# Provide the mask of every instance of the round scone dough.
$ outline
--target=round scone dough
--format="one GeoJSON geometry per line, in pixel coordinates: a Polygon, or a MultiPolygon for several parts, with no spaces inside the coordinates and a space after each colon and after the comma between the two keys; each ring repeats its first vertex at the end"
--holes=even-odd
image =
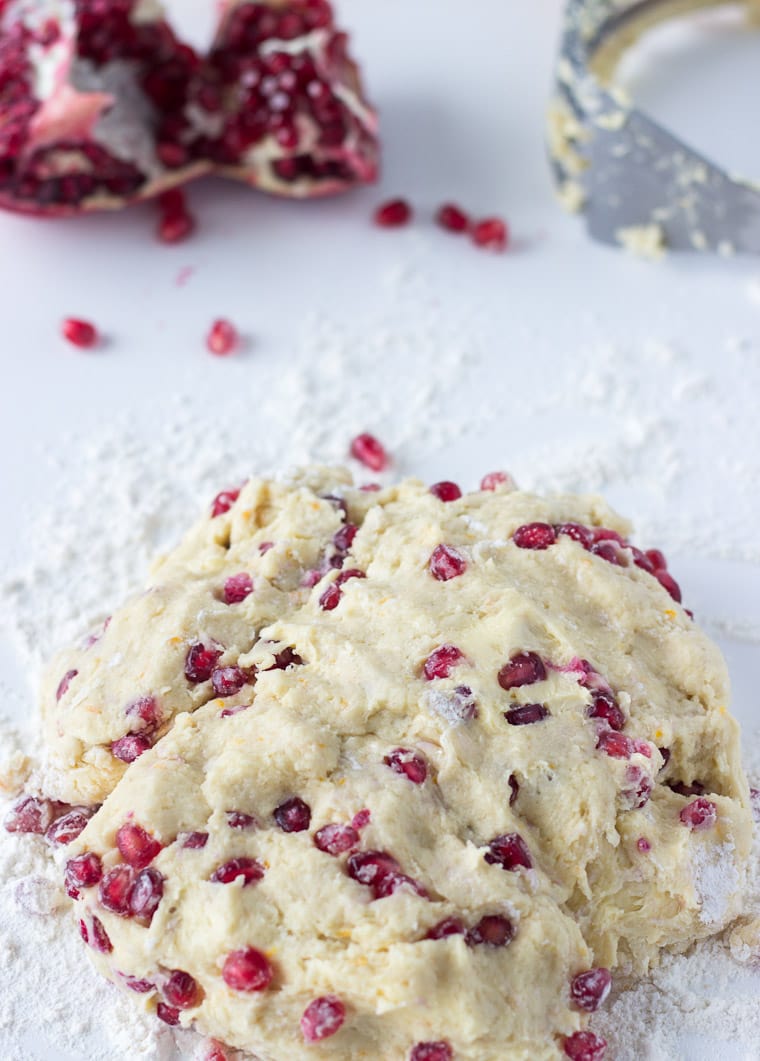
{"type": "MultiPolygon", "coordinates": [[[[173,663],[173,725],[132,764],[67,853],[67,881],[91,955],[102,972],[171,1022],[188,1024],[268,1061],[383,1059],[389,1061],[557,1061],[593,1007],[576,978],[593,969],[645,970],[664,947],[681,948],[722,928],[739,912],[751,834],[748,794],[722,657],[654,573],[663,569],[628,544],[628,527],[596,498],[566,496],[544,499],[501,487],[444,503],[416,481],[371,494],[344,489],[351,547],[314,587],[299,587],[267,625],[252,616],[250,633],[213,630],[252,679],[232,697],[205,696],[202,706],[177,692],[182,668],[173,663]],[[272,666],[280,652],[290,665],[272,666]]],[[[130,652],[118,664],[119,680],[99,674],[107,660],[88,671],[90,689],[107,680],[114,704],[154,690],[140,681],[146,659],[158,668],[167,651],[165,628],[131,629],[130,652]]],[[[210,589],[229,562],[206,569],[213,550],[201,530],[167,568],[178,585],[194,571],[210,589]]],[[[91,756],[86,774],[100,793],[114,782],[91,756]]],[[[195,621],[176,633],[185,648],[203,627],[195,621]]],[[[288,512],[287,489],[262,485],[288,512]]],[[[330,522],[309,540],[333,541],[336,527],[330,522]]],[[[67,739],[65,703],[54,739],[67,739]]],[[[242,494],[227,523],[240,526],[242,494]]],[[[281,524],[284,540],[302,534],[281,524]]]]}

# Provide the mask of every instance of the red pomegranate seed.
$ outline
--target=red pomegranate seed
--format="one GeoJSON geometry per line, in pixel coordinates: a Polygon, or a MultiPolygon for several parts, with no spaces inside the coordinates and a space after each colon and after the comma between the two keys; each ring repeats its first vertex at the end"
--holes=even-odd
{"type": "Polygon", "coordinates": [[[153,696],[144,696],[134,701],[127,706],[125,713],[128,717],[136,718],[145,724],[145,728],[154,728],[160,724],[162,720],[162,715],[161,710],[156,700],[153,696]]]}
{"type": "Polygon", "coordinates": [[[380,472],[386,469],[390,463],[388,455],[382,443],[370,433],[362,433],[354,438],[350,446],[350,455],[361,463],[375,472],[380,472]]]}
{"type": "Polygon", "coordinates": [[[162,214],[157,227],[157,234],[160,241],[166,244],[174,244],[185,241],[195,231],[196,225],[194,216],[188,212],[177,212],[162,214]]]}
{"type": "Polygon", "coordinates": [[[169,1006],[162,1002],[159,1002],[156,1009],[156,1014],[158,1018],[168,1025],[174,1027],[179,1025],[180,1021],[180,1014],[178,1009],[169,1006]]]}
{"type": "Polygon", "coordinates": [[[151,867],[144,870],[138,874],[129,896],[129,906],[130,914],[134,917],[150,921],[159,905],[163,895],[164,877],[155,868],[151,867]]]}
{"type": "Polygon", "coordinates": [[[275,821],[279,828],[288,833],[305,831],[309,828],[311,819],[311,809],[304,801],[297,797],[292,797],[281,804],[276,808],[273,814],[275,821]]]}
{"type": "Polygon", "coordinates": [[[245,830],[253,828],[258,825],[256,818],[243,812],[234,811],[227,813],[226,817],[228,826],[234,829],[245,830]]]}
{"type": "Polygon", "coordinates": [[[224,319],[217,319],[212,325],[206,340],[209,351],[216,356],[227,356],[236,350],[239,344],[239,334],[232,323],[224,319]]]}
{"type": "Polygon", "coordinates": [[[188,681],[194,684],[202,683],[210,679],[218,661],[222,655],[222,649],[207,646],[200,642],[196,642],[189,649],[187,653],[184,668],[184,674],[188,681]]]}
{"type": "Polygon", "coordinates": [[[516,546],[522,549],[545,550],[556,542],[556,534],[554,529],[550,524],[539,522],[533,522],[520,527],[513,533],[513,540],[516,546]]]}
{"type": "Polygon", "coordinates": [[[423,668],[425,678],[429,681],[436,679],[449,677],[453,669],[465,659],[464,655],[456,646],[449,644],[444,644],[432,652],[425,662],[423,668]]]}
{"type": "Polygon", "coordinates": [[[498,836],[489,842],[488,850],[484,856],[486,863],[493,865],[497,865],[506,871],[515,871],[520,868],[531,869],[533,865],[529,850],[523,838],[517,832],[498,836]]]}
{"type": "Polygon", "coordinates": [[[143,979],[139,979],[129,976],[124,976],[124,983],[127,988],[139,994],[146,994],[155,991],[155,986],[152,982],[143,979]]]}
{"type": "Polygon", "coordinates": [[[620,791],[621,799],[625,808],[630,810],[643,808],[649,800],[654,787],[652,779],[642,768],[632,763],[626,769],[624,784],[620,791]]]}
{"type": "Polygon", "coordinates": [[[189,1009],[199,1005],[203,996],[202,990],[194,978],[186,972],[181,970],[174,970],[171,974],[163,989],[163,994],[167,1002],[176,1009],[189,1009]]]}
{"type": "Polygon", "coordinates": [[[618,544],[612,541],[600,541],[591,546],[591,553],[599,557],[607,562],[616,566],[626,566],[626,555],[618,544]]]}
{"type": "Polygon", "coordinates": [[[434,578],[440,581],[448,581],[463,574],[467,569],[467,561],[456,549],[441,543],[432,553],[429,562],[429,569],[434,578]]]}
{"type": "Polygon", "coordinates": [[[655,572],[655,576],[657,580],[677,603],[682,603],[682,595],[681,590],[678,584],[667,571],[661,570],[655,572]]]}
{"type": "Polygon", "coordinates": [[[114,757],[128,764],[133,762],[140,756],[151,748],[151,743],[149,739],[143,735],[130,733],[112,743],[111,747],[111,751],[114,757]]]}
{"type": "Polygon", "coordinates": [[[599,967],[576,975],[571,982],[570,989],[570,998],[575,1007],[587,1012],[595,1012],[600,1008],[610,993],[612,982],[612,976],[608,969],[599,967]]]}
{"type": "Polygon", "coordinates": [[[577,1031],[564,1040],[563,1047],[565,1055],[573,1061],[603,1061],[607,1045],[606,1041],[590,1031],[577,1031]]]}
{"type": "Polygon", "coordinates": [[[359,831],[365,828],[371,822],[371,813],[369,809],[365,808],[359,811],[354,817],[351,824],[352,824],[353,828],[359,831]]]}
{"type": "Polygon", "coordinates": [[[270,963],[263,953],[252,947],[248,947],[230,953],[225,960],[222,971],[223,978],[228,987],[238,991],[251,992],[263,991],[268,988],[273,978],[274,972],[270,963]]]}
{"type": "Polygon", "coordinates": [[[254,586],[251,576],[244,572],[226,578],[223,589],[223,602],[229,605],[239,603],[246,599],[253,591],[254,586]]]}
{"type": "Polygon", "coordinates": [[[660,550],[655,549],[645,550],[645,555],[656,572],[667,570],[667,562],[665,556],[660,550]]]}
{"type": "Polygon", "coordinates": [[[441,921],[432,927],[423,938],[435,941],[448,938],[455,935],[465,935],[465,927],[461,920],[454,917],[450,917],[441,921]]]}
{"type": "Polygon", "coordinates": [[[508,724],[515,726],[519,726],[532,724],[540,722],[550,716],[551,712],[545,705],[536,703],[520,705],[512,707],[505,712],[504,716],[508,724]]]}
{"type": "Polygon", "coordinates": [[[717,807],[715,803],[705,798],[699,798],[683,807],[679,815],[680,821],[694,831],[702,831],[712,828],[717,822],[717,807]]]}
{"type": "Polygon", "coordinates": [[[627,541],[620,533],[610,528],[600,527],[594,527],[592,530],[593,542],[598,543],[604,541],[612,541],[623,547],[627,546],[627,541]]]}
{"type": "Polygon", "coordinates": [[[610,757],[620,759],[629,759],[633,753],[634,749],[631,740],[625,735],[618,732],[605,730],[598,735],[596,747],[610,757]]]}
{"type": "Polygon", "coordinates": [[[334,584],[341,586],[343,585],[348,581],[355,578],[364,579],[367,577],[365,572],[359,569],[345,569],[339,573],[334,584]]]}
{"type": "Polygon", "coordinates": [[[436,214],[436,220],[439,226],[451,232],[458,233],[466,232],[470,227],[470,219],[466,213],[459,207],[452,203],[446,203],[439,208],[436,214]]]}
{"type": "Polygon", "coordinates": [[[134,871],[129,865],[120,865],[108,870],[99,883],[99,899],[102,906],[111,912],[123,917],[130,917],[129,900],[134,881],[134,871]]]}
{"type": "Polygon", "coordinates": [[[99,883],[103,875],[101,858],[93,852],[86,852],[67,861],[64,873],[64,880],[67,893],[71,898],[77,898],[79,890],[93,887],[99,883]]]}
{"type": "Polygon", "coordinates": [[[346,523],[343,527],[338,530],[334,536],[333,543],[340,552],[349,552],[358,531],[358,527],[351,523],[346,523]]]}
{"type": "Polygon", "coordinates": [[[211,508],[211,517],[215,518],[228,512],[239,497],[240,489],[233,489],[220,492],[213,500],[211,508]]]}
{"type": "Polygon", "coordinates": [[[71,682],[79,673],[77,669],[71,669],[64,674],[59,683],[55,695],[56,701],[60,701],[68,690],[71,682]]]}
{"type": "Polygon", "coordinates": [[[649,840],[644,837],[640,837],[637,841],[637,848],[640,853],[645,854],[651,852],[651,844],[649,840]]]}
{"type": "Polygon", "coordinates": [[[485,475],[481,480],[480,487],[481,491],[495,491],[501,486],[506,485],[511,483],[511,477],[506,473],[502,471],[496,471],[485,475]]]}
{"type": "Polygon", "coordinates": [[[208,841],[208,832],[190,832],[182,835],[177,838],[182,840],[181,848],[196,850],[205,848],[208,841]]]}
{"type": "Polygon", "coordinates": [[[342,597],[342,591],[336,581],[328,585],[320,596],[319,601],[319,605],[322,610],[331,611],[337,607],[342,597]]]}
{"type": "Polygon", "coordinates": [[[612,694],[596,690],[592,695],[592,702],[587,713],[588,717],[604,719],[613,730],[619,731],[624,728],[626,721],[625,716],[616,699],[612,694]]]}
{"type": "Polygon", "coordinates": [[[475,927],[469,930],[466,937],[466,941],[469,946],[486,945],[496,947],[502,947],[508,945],[515,937],[515,928],[510,920],[500,915],[487,915],[482,918],[475,927]]]}
{"type": "Polygon", "coordinates": [[[231,883],[239,878],[243,880],[243,887],[259,882],[265,876],[265,868],[258,860],[246,857],[240,857],[231,860],[221,865],[214,871],[209,879],[213,882],[225,884],[231,883]]]}
{"type": "Polygon", "coordinates": [[[351,825],[329,824],[324,826],[315,833],[314,838],[315,846],[321,851],[336,857],[350,850],[359,843],[359,832],[351,825]]]}
{"type": "Polygon", "coordinates": [[[52,823],[46,831],[45,836],[47,841],[55,846],[65,846],[74,841],[82,832],[95,812],[95,808],[75,808],[52,823]]]}
{"type": "Polygon", "coordinates": [[[558,536],[564,536],[568,537],[582,545],[584,549],[589,550],[593,543],[594,539],[593,532],[586,526],[580,524],[569,522],[556,525],[554,529],[558,536]]]}
{"type": "Polygon", "coordinates": [[[73,345],[83,349],[88,349],[94,347],[97,343],[99,339],[98,333],[93,324],[84,320],[72,318],[66,318],[62,324],[62,333],[65,339],[73,345]]]}
{"type": "Polygon", "coordinates": [[[509,805],[513,806],[519,796],[520,786],[515,775],[511,774],[508,780],[508,782],[510,789],[509,805]]]}
{"type": "Polygon", "coordinates": [[[496,252],[504,252],[507,248],[509,240],[509,231],[505,222],[498,218],[488,218],[475,224],[472,229],[472,237],[475,244],[480,247],[496,252]]]}
{"type": "Polygon", "coordinates": [[[409,1057],[409,1061],[453,1061],[454,1055],[452,1048],[446,1041],[436,1041],[434,1042],[421,1042],[414,1046],[409,1057]]]}
{"type": "Polygon", "coordinates": [[[248,681],[248,677],[242,668],[235,666],[214,669],[211,676],[212,686],[216,696],[222,698],[232,696],[239,692],[248,681]]]}
{"type": "Polygon", "coordinates": [[[430,493],[443,502],[452,502],[462,497],[462,492],[460,488],[456,483],[449,481],[441,481],[430,486],[430,493]]]}
{"type": "Polygon", "coordinates": [[[389,853],[378,851],[368,851],[352,853],[347,862],[347,871],[350,878],[371,889],[375,900],[390,896],[403,886],[408,886],[423,897],[427,897],[427,893],[418,882],[403,874],[397,861],[389,853]]]}
{"type": "Polygon", "coordinates": [[[110,953],[113,948],[109,937],[101,922],[97,917],[93,916],[92,921],[92,937],[90,943],[93,949],[103,953],[110,953]]]}
{"type": "Polygon", "coordinates": [[[306,1042],[317,1042],[333,1036],[339,1031],[345,1020],[345,1005],[335,996],[330,995],[316,999],[309,1004],[302,1015],[300,1022],[301,1031],[306,1042]]]}
{"type": "Polygon", "coordinates": [[[228,1055],[221,1044],[212,1040],[204,1057],[203,1061],[229,1061],[228,1055]]]}
{"type": "Polygon", "coordinates": [[[132,823],[124,823],[116,833],[116,845],[124,860],[135,869],[141,870],[147,867],[162,850],[162,844],[154,837],[140,826],[132,823]]]}
{"type": "Polygon", "coordinates": [[[404,226],[410,222],[412,218],[412,208],[404,199],[394,199],[383,204],[376,209],[374,216],[374,221],[377,226],[386,228],[393,227],[400,227],[404,226]]]}
{"type": "Polygon", "coordinates": [[[540,657],[534,652],[518,653],[511,657],[510,661],[501,668],[498,674],[498,682],[502,689],[507,690],[533,684],[546,679],[546,669],[540,657]]]}
{"type": "Polygon", "coordinates": [[[425,759],[418,753],[407,749],[397,748],[384,758],[384,763],[395,772],[404,776],[415,784],[423,784],[427,777],[427,765],[425,759]]]}
{"type": "Polygon", "coordinates": [[[47,799],[30,796],[23,796],[13,804],[4,821],[4,828],[11,833],[26,833],[43,835],[56,819],[56,813],[60,813],[61,805],[47,799]]]}

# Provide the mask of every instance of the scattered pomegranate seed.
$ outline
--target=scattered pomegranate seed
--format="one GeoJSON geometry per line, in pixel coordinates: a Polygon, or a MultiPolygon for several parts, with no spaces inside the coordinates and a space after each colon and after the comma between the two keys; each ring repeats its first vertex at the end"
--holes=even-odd
{"type": "Polygon", "coordinates": [[[110,953],[113,948],[109,937],[105,929],[100,921],[97,917],[93,916],[92,921],[92,937],[90,941],[92,948],[102,953],[110,953]]]}
{"type": "Polygon", "coordinates": [[[444,644],[432,652],[425,662],[423,669],[425,678],[429,681],[436,679],[449,677],[453,669],[465,659],[464,655],[456,646],[449,644],[444,644]]]}
{"type": "Polygon", "coordinates": [[[66,318],[62,324],[62,333],[65,339],[73,345],[83,349],[88,349],[94,347],[100,338],[94,325],[84,320],[72,318],[66,318]]]}
{"type": "Polygon", "coordinates": [[[114,757],[128,764],[133,762],[151,747],[150,739],[142,735],[130,733],[112,743],[111,747],[111,751],[114,757]]]}
{"type": "Polygon", "coordinates": [[[185,241],[195,231],[196,225],[194,216],[188,212],[178,212],[176,213],[166,213],[161,216],[157,228],[157,234],[160,241],[166,244],[174,244],[185,241]]]}
{"type": "Polygon", "coordinates": [[[239,344],[239,334],[232,323],[224,319],[217,319],[213,324],[208,334],[206,342],[209,351],[216,356],[225,356],[234,352],[239,344]]]}
{"type": "Polygon", "coordinates": [[[394,199],[383,204],[376,209],[374,216],[374,221],[377,226],[387,228],[404,226],[410,222],[413,214],[411,206],[404,199],[394,199]]]}
{"type": "Polygon", "coordinates": [[[159,1002],[156,1009],[156,1014],[158,1018],[168,1025],[174,1027],[179,1025],[180,1021],[180,1014],[178,1009],[169,1006],[162,1002],[159,1002]]]}
{"type": "Polygon", "coordinates": [[[454,1055],[451,1047],[446,1041],[437,1041],[435,1042],[421,1042],[414,1046],[410,1054],[409,1061],[453,1061],[454,1055]]]}
{"type": "Polygon", "coordinates": [[[351,825],[329,824],[324,826],[315,833],[314,838],[315,846],[321,851],[336,857],[350,850],[359,843],[359,832],[351,825]]]}
{"type": "Polygon", "coordinates": [[[481,480],[480,487],[481,491],[495,491],[501,486],[506,485],[511,483],[511,477],[506,473],[502,471],[496,471],[485,475],[481,480]]]}
{"type": "Polygon", "coordinates": [[[487,915],[482,918],[475,927],[467,932],[466,941],[469,946],[486,945],[496,947],[502,947],[508,945],[515,937],[515,928],[510,920],[500,915],[487,915]]]}
{"type": "Polygon", "coordinates": [[[545,550],[556,542],[556,532],[551,525],[540,522],[533,522],[520,527],[513,533],[513,540],[516,546],[523,549],[540,550],[545,550]]]}
{"type": "Polygon", "coordinates": [[[95,808],[75,808],[51,824],[45,833],[46,840],[55,846],[65,846],[74,841],[82,832],[95,812],[95,808]]]}
{"type": "Polygon", "coordinates": [[[12,833],[26,833],[42,835],[47,831],[64,805],[42,798],[31,796],[22,796],[13,804],[4,821],[5,830],[12,833]]]}
{"type": "Polygon", "coordinates": [[[572,1002],[577,1008],[587,1012],[595,1012],[600,1008],[610,993],[612,982],[612,976],[608,969],[599,967],[576,975],[571,982],[570,989],[570,997],[572,1002]]]}
{"type": "Polygon", "coordinates": [[[529,850],[523,838],[517,832],[498,836],[489,842],[488,850],[484,856],[485,861],[489,864],[499,866],[506,871],[514,871],[520,868],[531,869],[533,864],[529,850]]]}
{"type": "Polygon", "coordinates": [[[472,237],[475,244],[480,247],[496,252],[504,252],[507,248],[509,240],[509,229],[505,222],[498,218],[489,218],[474,224],[472,231],[472,237]]]}
{"type": "Polygon", "coordinates": [[[694,831],[702,831],[712,828],[717,822],[717,807],[715,803],[705,798],[699,798],[683,807],[679,815],[680,821],[694,831]]]}
{"type": "Polygon", "coordinates": [[[386,852],[374,851],[352,853],[347,862],[347,871],[350,878],[371,889],[375,900],[391,896],[403,886],[408,886],[422,897],[427,898],[427,892],[418,882],[403,874],[397,861],[386,852]]]}
{"type": "Polygon", "coordinates": [[[222,655],[222,648],[207,646],[200,642],[196,642],[189,649],[187,653],[184,668],[184,674],[188,681],[194,684],[198,684],[210,680],[217,663],[222,655]]]}
{"type": "Polygon", "coordinates": [[[77,669],[71,669],[64,674],[60,681],[55,694],[56,701],[60,701],[68,690],[71,682],[79,673],[77,669]]]}
{"type": "Polygon", "coordinates": [[[325,589],[319,598],[319,605],[322,610],[331,611],[337,607],[342,597],[342,592],[337,582],[331,582],[325,589]]]}
{"type": "Polygon", "coordinates": [[[430,486],[430,493],[443,502],[452,502],[462,497],[462,492],[458,484],[450,481],[441,481],[430,486]]]}
{"type": "Polygon", "coordinates": [[[133,917],[150,922],[163,896],[164,877],[154,867],[149,867],[138,874],[129,896],[129,907],[130,913],[133,917]]]}
{"type": "Polygon", "coordinates": [[[307,1006],[300,1020],[300,1026],[305,1042],[317,1042],[330,1037],[337,1033],[345,1021],[345,1005],[335,996],[330,995],[316,999],[307,1006]]]}
{"type": "Polygon", "coordinates": [[[255,817],[238,811],[227,812],[226,818],[228,826],[233,829],[246,830],[256,827],[258,823],[255,817]]]}
{"type": "Polygon", "coordinates": [[[229,511],[238,498],[240,493],[240,489],[231,489],[220,492],[213,500],[211,508],[211,517],[215,518],[229,511]]]}
{"type": "Polygon", "coordinates": [[[448,545],[442,544],[435,548],[429,560],[429,569],[434,578],[440,581],[448,581],[463,574],[467,569],[467,561],[458,551],[448,545]]]}
{"type": "Polygon", "coordinates": [[[132,823],[124,823],[116,833],[116,845],[124,860],[135,869],[141,870],[147,867],[162,850],[162,844],[154,837],[140,826],[132,823]]]}
{"type": "Polygon", "coordinates": [[[214,871],[209,879],[213,882],[225,884],[231,883],[240,877],[243,882],[243,887],[259,882],[265,876],[265,868],[258,860],[246,857],[240,857],[231,860],[221,865],[214,871]]]}
{"type": "Polygon", "coordinates": [[[446,203],[439,208],[436,214],[436,222],[443,228],[451,232],[458,233],[465,233],[470,227],[470,219],[466,213],[459,207],[452,203],[446,203]]]}
{"type": "Polygon", "coordinates": [[[592,695],[592,702],[587,712],[588,717],[604,719],[613,730],[618,731],[624,729],[626,718],[615,697],[611,694],[596,690],[592,695]]]}
{"type": "Polygon", "coordinates": [[[563,1047],[565,1055],[573,1061],[603,1061],[607,1045],[606,1041],[590,1031],[577,1031],[564,1040],[563,1047]]]}
{"type": "Polygon", "coordinates": [[[510,661],[501,668],[498,674],[498,682],[502,689],[507,690],[533,684],[546,679],[546,669],[540,657],[534,652],[518,653],[511,657],[510,661]]]}
{"type": "Polygon", "coordinates": [[[427,764],[423,756],[416,752],[402,748],[397,748],[384,758],[384,763],[395,772],[404,776],[415,784],[423,784],[427,777],[427,764]]]}
{"type": "Polygon", "coordinates": [[[594,527],[592,530],[594,544],[605,541],[614,541],[619,545],[624,547],[628,544],[625,538],[618,532],[610,528],[602,527],[594,527]]]}
{"type": "Polygon", "coordinates": [[[231,666],[214,669],[211,676],[212,685],[215,695],[222,698],[232,696],[239,692],[248,681],[248,676],[244,670],[237,666],[231,666]]]}
{"type": "Polygon", "coordinates": [[[248,992],[256,992],[265,990],[271,983],[274,973],[273,968],[264,954],[252,947],[231,952],[226,958],[222,970],[222,975],[226,984],[234,990],[248,992]]]}
{"type": "Polygon", "coordinates": [[[370,433],[362,433],[354,438],[350,446],[350,455],[361,463],[375,472],[381,472],[389,466],[390,461],[387,453],[381,442],[370,433]]]}
{"type": "Polygon", "coordinates": [[[174,970],[171,974],[163,989],[163,993],[166,1000],[171,1006],[177,1009],[189,1009],[199,1005],[203,996],[202,990],[194,978],[186,972],[181,970],[174,970]]]}
{"type": "Polygon", "coordinates": [[[515,726],[527,725],[537,723],[545,719],[550,716],[551,712],[545,705],[536,703],[514,706],[503,713],[508,724],[515,726]]]}
{"type": "Polygon", "coordinates": [[[253,591],[254,586],[251,576],[244,572],[226,578],[223,589],[223,602],[229,605],[239,603],[246,599],[253,591]]]}
{"type": "Polygon", "coordinates": [[[77,898],[79,890],[93,887],[101,881],[103,874],[101,858],[93,852],[86,852],[67,861],[64,873],[64,880],[67,893],[71,898],[77,898]]]}
{"type": "Polygon", "coordinates": [[[209,835],[207,832],[190,832],[182,835],[177,838],[182,840],[181,848],[196,850],[205,848],[208,841],[209,835]]]}
{"type": "Polygon", "coordinates": [[[288,833],[305,831],[309,828],[311,819],[311,809],[305,802],[298,797],[293,797],[280,804],[275,810],[273,816],[279,828],[288,833]]]}
{"type": "Polygon", "coordinates": [[[129,901],[130,895],[134,882],[134,871],[129,865],[119,865],[107,871],[100,881],[99,888],[99,897],[101,905],[106,909],[119,916],[126,917],[130,916],[129,901]]]}

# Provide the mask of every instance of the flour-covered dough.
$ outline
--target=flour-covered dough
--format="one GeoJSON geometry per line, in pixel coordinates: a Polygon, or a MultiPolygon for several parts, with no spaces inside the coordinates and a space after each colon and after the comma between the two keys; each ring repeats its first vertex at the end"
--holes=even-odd
{"type": "Polygon", "coordinates": [[[67,851],[67,880],[91,954],[101,971],[171,1022],[184,1023],[271,1061],[327,1057],[343,1061],[551,1061],[571,1055],[589,1011],[604,995],[605,969],[645,970],[664,947],[681,948],[724,927],[739,911],[752,822],[722,656],[667,591],[674,588],[655,553],[651,560],[628,545],[628,527],[598,499],[566,496],[543,499],[502,487],[443,502],[414,480],[373,494],[356,490],[338,473],[314,470],[292,484],[250,482],[227,514],[205,520],[157,570],[152,588],[117,615],[97,644],[57,660],[50,690],[70,668],[79,672],[59,701],[48,694],[45,725],[64,793],[106,802],[67,851]],[[185,679],[185,655],[198,641],[219,646],[218,666],[239,668],[247,680],[231,697],[185,679]],[[109,749],[129,729],[124,708],[142,696],[161,706],[149,747],[127,767],[109,749]],[[221,604],[218,587],[244,570],[255,587],[242,603],[221,604]]]}

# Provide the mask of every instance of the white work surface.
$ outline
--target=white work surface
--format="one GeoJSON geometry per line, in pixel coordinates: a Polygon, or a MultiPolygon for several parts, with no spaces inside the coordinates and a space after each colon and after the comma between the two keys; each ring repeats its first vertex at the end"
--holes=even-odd
{"type": "MultiPolygon", "coordinates": [[[[77,484],[79,461],[123,420],[149,443],[181,393],[193,395],[213,411],[224,421],[232,400],[249,408],[238,437],[226,422],[222,440],[232,469],[257,466],[259,443],[272,463],[272,421],[260,413],[277,378],[308,365],[315,401],[306,426],[343,409],[347,436],[366,428],[388,440],[399,472],[475,486],[482,472],[505,466],[524,484],[599,490],[642,527],[641,545],[663,544],[687,602],[718,639],[731,665],[735,711],[749,732],[756,731],[760,617],[760,471],[760,260],[674,257],[652,265],[590,242],[580,219],[566,216],[554,202],[544,148],[544,118],[559,23],[559,0],[381,0],[345,0],[339,5],[382,119],[385,168],[380,186],[326,202],[279,202],[232,184],[206,180],[189,191],[200,226],[193,241],[169,249],[154,241],[155,211],[148,205],[116,215],[51,223],[0,214],[0,305],[3,319],[0,436],[3,500],[0,530],[4,578],[43,559],[34,526],[52,496],[60,506],[62,481],[77,484]],[[433,208],[451,198],[479,214],[502,213],[512,225],[513,249],[503,257],[485,254],[433,227],[433,208]],[[206,354],[202,338],[216,316],[231,318],[251,340],[241,356],[219,360],[206,354]],[[59,340],[59,321],[70,314],[92,318],[109,337],[103,349],[83,354],[59,340]],[[370,224],[375,204],[401,193],[418,207],[416,224],[403,232],[380,231],[370,224]],[[322,368],[335,376],[331,397],[320,375],[322,368]],[[446,431],[447,421],[468,429],[446,431]]],[[[758,34],[742,36],[725,20],[716,29],[661,36],[646,76],[637,77],[641,96],[695,145],[735,167],[760,176],[758,34]]],[[[9,710],[27,714],[33,676],[15,644],[5,603],[0,662],[9,710]]],[[[209,0],[176,0],[180,23],[199,43],[210,26],[209,0]]],[[[684,1059],[746,1057],[705,1041],[684,1045],[684,1059]]],[[[283,438],[303,425],[284,423],[281,403],[277,415],[283,438]]],[[[158,473],[170,480],[176,471],[169,459],[158,473]]]]}

